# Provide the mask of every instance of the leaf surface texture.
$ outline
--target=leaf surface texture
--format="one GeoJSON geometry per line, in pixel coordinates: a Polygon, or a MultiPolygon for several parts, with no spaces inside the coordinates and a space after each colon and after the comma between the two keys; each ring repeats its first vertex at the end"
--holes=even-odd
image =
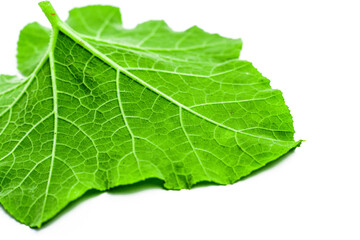
{"type": "Polygon", "coordinates": [[[293,138],[294,131],[292,118],[280,91],[271,89],[268,79],[262,76],[251,63],[238,59],[242,44],[241,40],[224,38],[216,34],[209,34],[195,26],[183,32],[174,32],[162,21],[148,21],[132,29],[123,29],[119,9],[111,6],[90,6],[72,10],[66,23],[61,22],[48,3],[42,4],[53,25],[52,31],[35,23],[26,26],[20,35],[18,46],[18,69],[27,77],[19,78],[14,76],[0,75],[0,202],[16,219],[32,227],[39,227],[54,216],[70,202],[78,198],[90,189],[104,190],[118,186],[130,184],[151,178],[162,179],[167,190],[189,188],[199,182],[208,181],[220,184],[230,184],[283,155],[301,143],[293,138]]]}

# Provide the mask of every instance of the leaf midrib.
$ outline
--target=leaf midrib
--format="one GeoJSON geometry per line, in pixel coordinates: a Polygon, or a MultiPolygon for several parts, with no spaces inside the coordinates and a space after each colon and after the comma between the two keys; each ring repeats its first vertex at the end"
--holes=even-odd
{"type": "Polygon", "coordinates": [[[51,160],[49,170],[49,175],[48,179],[44,196],[44,201],[41,214],[39,220],[40,220],[39,225],[43,222],[43,217],[48,197],[49,189],[52,176],[54,162],[56,149],[57,139],[58,119],[59,119],[58,115],[57,98],[57,88],[56,81],[55,68],[55,64],[54,51],[59,31],[57,28],[53,28],[53,32],[52,33],[48,50],[50,66],[51,80],[52,85],[53,101],[54,126],[54,138],[53,142],[51,160]]]}
{"type": "Polygon", "coordinates": [[[116,70],[120,71],[132,79],[136,81],[145,87],[158,94],[179,107],[207,121],[225,129],[252,137],[260,138],[262,139],[279,142],[293,142],[291,141],[274,139],[258,135],[254,135],[242,132],[246,129],[238,130],[215,121],[197,112],[181,103],[159,90],[155,88],[140,78],[128,71],[124,68],[102,53],[86,41],[64,23],[60,21],[56,24],[59,30],[83,47],[116,70]]]}
{"type": "Polygon", "coordinates": [[[71,29],[63,23],[61,21],[58,25],[59,29],[66,35],[85,48],[90,52],[109,65],[113,68],[125,74],[132,79],[135,80],[152,91],[160,95],[171,102],[180,107],[214,124],[224,128],[232,131],[236,132],[239,131],[235,129],[222,124],[210,119],[203,115],[191,109],[167,95],[161,91],[155,88],[127,70],[119,65],[111,59],[106,56],[96,49],[83,39],[71,29]]]}

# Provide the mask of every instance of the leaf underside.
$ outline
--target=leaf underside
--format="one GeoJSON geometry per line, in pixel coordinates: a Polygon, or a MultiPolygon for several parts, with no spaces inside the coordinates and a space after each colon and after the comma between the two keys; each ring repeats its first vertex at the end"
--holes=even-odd
{"type": "Polygon", "coordinates": [[[301,143],[294,141],[293,121],[280,91],[271,89],[268,79],[262,76],[249,62],[238,59],[242,44],[241,40],[224,38],[216,34],[209,34],[194,26],[184,32],[174,32],[162,21],[148,21],[131,30],[122,28],[121,16],[118,8],[107,6],[89,6],[72,10],[66,23],[59,22],[52,31],[35,23],[28,25],[21,33],[18,45],[18,68],[27,77],[19,78],[14,76],[0,75],[0,201],[6,210],[18,220],[32,227],[39,227],[54,216],[69,203],[91,189],[103,190],[152,178],[162,179],[167,190],[189,188],[199,182],[206,181],[222,184],[230,184],[283,155],[301,143]]]}

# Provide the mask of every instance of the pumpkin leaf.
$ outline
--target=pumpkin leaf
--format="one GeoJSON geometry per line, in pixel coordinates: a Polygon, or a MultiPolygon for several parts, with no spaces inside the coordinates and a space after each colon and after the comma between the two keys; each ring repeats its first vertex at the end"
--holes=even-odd
{"type": "Polygon", "coordinates": [[[242,40],[225,38],[215,34],[209,34],[194,26],[184,32],[174,32],[162,21],[148,21],[130,30],[123,28],[119,9],[111,6],[90,6],[72,10],[66,23],[62,22],[48,1],[39,4],[53,26],[51,31],[35,23],[27,26],[20,35],[18,61],[20,70],[26,77],[0,75],[0,202],[9,213],[21,222],[33,227],[39,227],[54,216],[70,202],[78,198],[90,189],[106,190],[121,185],[131,184],[151,178],[162,179],[166,189],[191,188],[194,184],[205,181],[221,184],[230,184],[273,161],[299,145],[301,141],[294,141],[293,121],[280,91],[271,88],[267,79],[261,75],[251,63],[238,59],[242,44],[242,40]]]}

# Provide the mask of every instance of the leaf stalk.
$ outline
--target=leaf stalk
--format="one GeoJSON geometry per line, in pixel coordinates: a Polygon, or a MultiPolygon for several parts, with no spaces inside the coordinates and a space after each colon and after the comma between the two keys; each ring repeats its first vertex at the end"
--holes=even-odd
{"type": "Polygon", "coordinates": [[[41,1],[43,2],[39,2],[39,5],[42,10],[46,16],[53,27],[56,27],[61,21],[57,14],[55,10],[49,1],[41,1]]]}

